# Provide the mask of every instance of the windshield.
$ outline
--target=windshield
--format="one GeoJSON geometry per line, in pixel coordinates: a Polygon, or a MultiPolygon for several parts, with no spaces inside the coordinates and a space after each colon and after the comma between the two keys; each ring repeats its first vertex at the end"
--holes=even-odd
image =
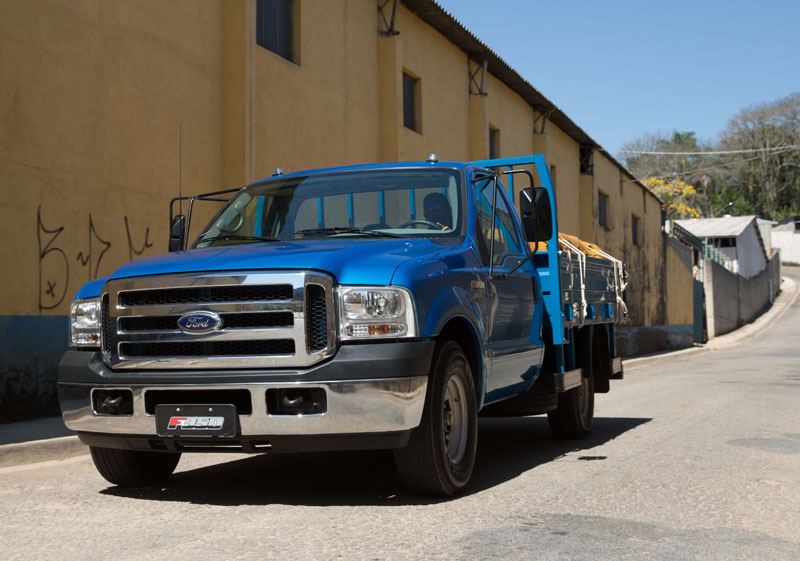
{"type": "Polygon", "coordinates": [[[245,187],[221,210],[198,237],[193,247],[204,247],[248,243],[315,238],[344,237],[372,238],[377,237],[458,237],[464,229],[461,173],[453,169],[429,169],[409,168],[402,169],[341,172],[276,179],[245,187]]]}

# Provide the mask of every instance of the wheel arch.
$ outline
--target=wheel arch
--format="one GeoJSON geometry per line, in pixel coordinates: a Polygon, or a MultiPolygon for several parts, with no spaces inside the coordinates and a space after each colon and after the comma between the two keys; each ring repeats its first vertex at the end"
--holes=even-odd
{"type": "Polygon", "coordinates": [[[441,340],[451,340],[456,342],[460,345],[468,360],[475,386],[477,403],[479,411],[484,403],[485,373],[485,364],[482,347],[478,333],[473,324],[465,316],[455,316],[448,319],[439,331],[437,338],[441,340]]]}

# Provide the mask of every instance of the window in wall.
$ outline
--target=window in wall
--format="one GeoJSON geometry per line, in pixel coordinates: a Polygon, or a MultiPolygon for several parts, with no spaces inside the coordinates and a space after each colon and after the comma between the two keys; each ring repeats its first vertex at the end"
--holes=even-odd
{"type": "Polygon", "coordinates": [[[403,93],[403,123],[405,127],[417,132],[421,132],[420,105],[420,79],[404,71],[402,83],[403,93]]]}
{"type": "Polygon", "coordinates": [[[593,159],[594,151],[592,147],[587,145],[582,145],[580,148],[579,158],[580,156],[580,174],[593,175],[593,159]]]}
{"type": "Polygon", "coordinates": [[[557,187],[557,169],[555,165],[550,165],[550,170],[549,168],[550,173],[551,181],[554,192],[555,191],[557,187]]]}
{"type": "Polygon", "coordinates": [[[500,158],[500,130],[490,125],[489,130],[489,158],[491,159],[500,158]]]}
{"type": "Polygon", "coordinates": [[[294,0],[257,0],[256,27],[256,43],[290,61],[295,61],[294,53],[295,49],[294,33],[294,0]]]}
{"type": "Polygon", "coordinates": [[[609,230],[608,215],[607,217],[608,207],[608,195],[602,192],[598,192],[598,220],[600,225],[604,228],[609,230]]]}
{"type": "Polygon", "coordinates": [[[631,214],[632,241],[635,246],[640,246],[640,236],[639,232],[640,228],[640,218],[634,214],[631,214]]]}

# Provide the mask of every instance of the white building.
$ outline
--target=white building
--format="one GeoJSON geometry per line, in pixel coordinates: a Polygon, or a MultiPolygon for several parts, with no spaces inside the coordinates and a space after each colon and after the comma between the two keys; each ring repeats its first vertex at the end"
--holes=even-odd
{"type": "Polygon", "coordinates": [[[709,245],[713,246],[730,261],[730,270],[748,279],[763,271],[767,267],[768,255],[755,215],[746,216],[681,220],[674,221],[679,225],[709,245]]]}
{"type": "Polygon", "coordinates": [[[781,263],[789,265],[800,265],[800,214],[783,220],[773,227],[773,247],[780,249],[780,257],[781,263]]]}

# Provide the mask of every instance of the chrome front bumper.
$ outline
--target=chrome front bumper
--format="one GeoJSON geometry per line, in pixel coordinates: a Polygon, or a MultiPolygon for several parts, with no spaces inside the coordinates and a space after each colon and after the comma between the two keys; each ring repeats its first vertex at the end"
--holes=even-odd
{"type": "MultiPolygon", "coordinates": [[[[149,390],[221,390],[242,389],[251,392],[252,414],[238,416],[242,436],[287,436],[380,433],[408,430],[417,427],[420,423],[426,395],[427,376],[398,378],[299,383],[283,382],[248,384],[209,384],[141,386],[133,385],[111,385],[95,386],[103,389],[116,388],[132,389],[133,395],[133,416],[101,415],[93,411],[90,401],[76,408],[64,408],[63,417],[68,428],[75,431],[119,435],[156,436],[156,416],[146,413],[144,395],[149,390]],[[324,388],[327,398],[327,412],[315,415],[271,415],[267,413],[266,391],[271,388],[324,388]]],[[[74,385],[74,391],[80,386],[86,391],[91,390],[85,385],[74,385]]]]}

